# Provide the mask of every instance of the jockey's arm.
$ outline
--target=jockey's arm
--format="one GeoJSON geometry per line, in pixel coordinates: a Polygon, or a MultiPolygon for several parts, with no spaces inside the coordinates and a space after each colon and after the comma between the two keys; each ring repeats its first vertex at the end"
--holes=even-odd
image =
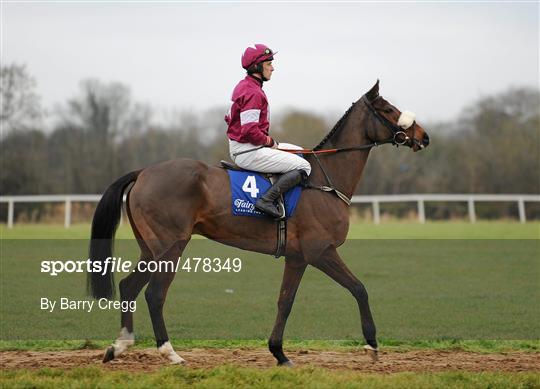
{"type": "Polygon", "coordinates": [[[261,97],[257,95],[252,95],[244,97],[240,109],[241,136],[243,142],[254,144],[252,145],[272,146],[274,142],[271,137],[268,136],[268,129],[269,125],[268,121],[261,117],[261,113],[263,106],[263,102],[261,97]]]}

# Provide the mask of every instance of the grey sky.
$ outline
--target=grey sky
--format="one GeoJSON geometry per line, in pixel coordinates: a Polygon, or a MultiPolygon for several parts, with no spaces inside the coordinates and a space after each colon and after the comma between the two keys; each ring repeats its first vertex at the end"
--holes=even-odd
{"type": "Polygon", "coordinates": [[[246,46],[263,42],[277,51],[274,77],[265,87],[273,111],[277,112],[285,107],[305,108],[323,114],[330,111],[343,112],[380,77],[381,94],[400,108],[415,111],[420,121],[453,119],[462,108],[482,96],[502,91],[510,86],[539,86],[539,6],[537,2],[529,3],[262,3],[257,4],[223,3],[4,3],[2,7],[2,63],[25,62],[38,83],[38,91],[47,107],[63,102],[77,93],[79,80],[91,77],[106,81],[119,81],[130,86],[135,100],[166,109],[194,109],[199,111],[215,106],[226,106],[234,86],[243,76],[239,57],[246,46]]]}

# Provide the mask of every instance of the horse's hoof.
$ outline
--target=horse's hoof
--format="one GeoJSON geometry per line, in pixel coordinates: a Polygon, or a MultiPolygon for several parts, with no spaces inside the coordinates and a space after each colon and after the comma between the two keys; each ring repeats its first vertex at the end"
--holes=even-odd
{"type": "Polygon", "coordinates": [[[283,362],[278,362],[278,366],[284,367],[288,367],[291,368],[295,366],[293,362],[289,360],[287,360],[283,362]]]}
{"type": "Polygon", "coordinates": [[[171,365],[185,365],[186,363],[186,361],[182,358],[180,356],[176,355],[175,357],[170,357],[168,358],[170,362],[171,365]]]}
{"type": "Polygon", "coordinates": [[[365,345],[363,348],[365,353],[370,357],[373,363],[377,362],[378,360],[378,350],[369,345],[365,345]]]}
{"type": "Polygon", "coordinates": [[[159,354],[165,358],[169,359],[170,364],[176,365],[180,365],[185,363],[185,360],[178,355],[174,350],[172,346],[168,340],[167,342],[163,343],[158,349],[159,354]]]}
{"type": "Polygon", "coordinates": [[[114,351],[114,347],[110,346],[106,351],[102,362],[105,363],[106,363],[114,359],[115,358],[114,351]]]}

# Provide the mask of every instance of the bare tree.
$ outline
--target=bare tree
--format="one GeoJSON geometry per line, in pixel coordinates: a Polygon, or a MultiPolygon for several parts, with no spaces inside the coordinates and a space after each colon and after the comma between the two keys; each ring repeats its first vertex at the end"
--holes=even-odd
{"type": "MultiPolygon", "coordinates": [[[[129,88],[121,83],[103,83],[97,80],[89,79],[81,82],[79,94],[68,101],[66,109],[61,112],[62,118],[58,127],[70,132],[79,133],[80,142],[70,143],[70,148],[75,148],[78,156],[77,164],[81,166],[75,171],[79,177],[84,177],[84,182],[72,176],[72,180],[79,189],[84,192],[98,192],[105,187],[112,177],[121,173],[117,162],[119,158],[116,154],[118,145],[130,132],[130,127],[139,115],[136,113],[129,88]]],[[[62,153],[66,157],[67,153],[62,153]]]]}
{"type": "Polygon", "coordinates": [[[114,83],[106,84],[94,79],[89,79],[81,82],[79,95],[69,100],[67,113],[65,114],[64,121],[72,126],[81,128],[92,135],[102,139],[113,140],[117,140],[122,135],[129,131],[128,125],[132,111],[131,93],[128,87],[120,83],[114,83]]]}
{"type": "Polygon", "coordinates": [[[0,67],[0,84],[1,106],[0,120],[3,129],[7,131],[34,128],[38,126],[42,113],[40,105],[40,97],[35,93],[36,82],[26,69],[26,65],[14,64],[0,67]]]}

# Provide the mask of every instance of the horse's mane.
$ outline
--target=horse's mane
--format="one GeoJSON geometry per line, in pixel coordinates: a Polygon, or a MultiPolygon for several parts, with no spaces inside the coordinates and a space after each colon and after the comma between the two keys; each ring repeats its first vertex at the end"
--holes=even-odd
{"type": "Polygon", "coordinates": [[[342,127],[346,120],[346,119],[354,106],[356,106],[354,102],[351,106],[337,122],[327,135],[322,139],[318,145],[313,148],[313,150],[317,150],[321,149],[328,140],[342,127]]]}

